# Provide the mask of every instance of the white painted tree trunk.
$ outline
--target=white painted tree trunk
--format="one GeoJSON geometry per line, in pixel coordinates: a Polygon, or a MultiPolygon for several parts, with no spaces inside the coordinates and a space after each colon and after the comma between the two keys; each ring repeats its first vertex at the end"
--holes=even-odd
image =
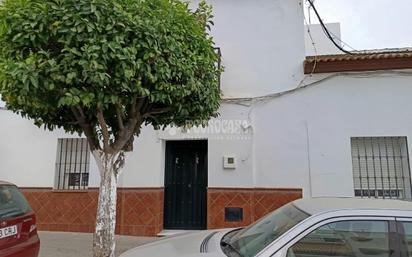
{"type": "Polygon", "coordinates": [[[117,189],[117,180],[120,172],[124,165],[124,154],[122,151],[114,154],[108,154],[97,150],[92,152],[97,163],[101,177],[98,202],[95,231],[93,239],[93,257],[115,257],[115,237],[116,215],[117,189]]]}

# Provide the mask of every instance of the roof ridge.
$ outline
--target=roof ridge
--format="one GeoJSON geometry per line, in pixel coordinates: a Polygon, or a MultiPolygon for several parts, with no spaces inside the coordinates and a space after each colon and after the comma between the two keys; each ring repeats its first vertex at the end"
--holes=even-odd
{"type": "Polygon", "coordinates": [[[385,55],[388,57],[395,55],[404,54],[408,54],[406,55],[412,54],[412,48],[387,48],[383,49],[364,50],[356,51],[352,51],[353,54],[348,54],[344,53],[340,54],[332,54],[316,55],[306,56],[307,59],[317,58],[319,59],[327,57],[333,57],[337,58],[339,57],[343,58],[350,57],[362,56],[379,55],[385,55]]]}

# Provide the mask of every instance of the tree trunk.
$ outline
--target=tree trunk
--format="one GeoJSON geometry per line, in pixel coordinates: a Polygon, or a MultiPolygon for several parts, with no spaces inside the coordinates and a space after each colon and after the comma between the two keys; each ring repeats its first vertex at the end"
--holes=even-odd
{"type": "Polygon", "coordinates": [[[101,178],[96,219],[96,225],[93,240],[93,257],[115,257],[115,237],[116,215],[117,187],[117,180],[120,172],[124,165],[124,155],[123,151],[117,152],[119,153],[109,154],[101,151],[93,150],[93,155],[96,161],[100,172],[101,178]]]}

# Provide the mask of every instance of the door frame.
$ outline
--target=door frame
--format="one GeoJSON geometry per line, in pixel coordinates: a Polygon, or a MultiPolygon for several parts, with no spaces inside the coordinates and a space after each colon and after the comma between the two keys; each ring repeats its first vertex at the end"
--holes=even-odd
{"type": "Polygon", "coordinates": [[[177,230],[184,230],[188,229],[193,230],[202,230],[207,229],[207,210],[208,206],[207,202],[208,196],[207,194],[208,190],[208,151],[209,143],[207,139],[195,139],[183,140],[177,139],[179,140],[165,140],[164,153],[164,188],[163,219],[163,223],[164,229],[177,230]],[[203,168],[204,172],[204,182],[202,186],[204,191],[203,199],[204,203],[203,211],[204,211],[203,215],[199,215],[199,219],[201,222],[201,226],[198,228],[193,228],[189,226],[175,227],[167,227],[167,216],[168,204],[166,196],[167,194],[166,189],[166,185],[168,177],[168,172],[172,172],[172,169],[169,170],[170,163],[173,152],[176,148],[185,148],[186,143],[189,149],[194,148],[202,149],[204,152],[204,164],[203,168]],[[196,145],[191,147],[189,143],[193,143],[196,145]]]}

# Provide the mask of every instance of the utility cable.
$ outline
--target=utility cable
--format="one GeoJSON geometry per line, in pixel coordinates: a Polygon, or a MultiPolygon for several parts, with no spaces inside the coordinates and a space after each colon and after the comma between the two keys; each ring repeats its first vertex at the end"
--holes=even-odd
{"type": "Polygon", "coordinates": [[[355,54],[351,52],[346,50],[343,48],[336,42],[331,34],[324,23],[321,17],[314,4],[313,5],[313,0],[307,0],[311,6],[315,13],[318,19],[323,30],[326,35],[337,48],[343,52],[350,55],[351,55],[355,54]]]}

